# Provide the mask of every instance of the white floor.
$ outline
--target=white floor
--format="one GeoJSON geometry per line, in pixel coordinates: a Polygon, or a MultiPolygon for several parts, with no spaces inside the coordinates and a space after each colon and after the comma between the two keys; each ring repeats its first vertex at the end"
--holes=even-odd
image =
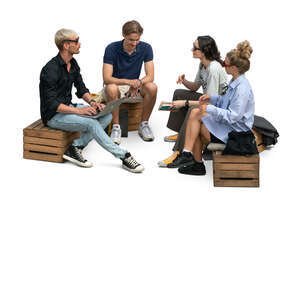
{"type": "Polygon", "coordinates": [[[241,3],[233,0],[214,3],[213,11],[208,11],[205,3],[197,1],[172,1],[172,10],[169,2],[155,4],[143,1],[101,2],[53,1],[48,3],[29,1],[9,2],[1,12],[1,92],[2,108],[1,113],[0,250],[0,300],[65,300],[69,299],[134,300],[211,300],[261,300],[300,300],[300,252],[299,231],[300,227],[298,138],[299,100],[297,94],[299,77],[297,27],[298,11],[292,1],[265,3],[241,3]],[[159,87],[158,101],[151,119],[151,124],[156,137],[153,143],[144,143],[134,131],[120,146],[128,149],[146,167],[143,174],[132,174],[121,169],[121,162],[92,142],[83,154],[95,164],[92,169],[82,169],[68,163],[60,164],[22,159],[23,137],[22,129],[39,117],[38,81],[41,67],[57,53],[53,41],[54,32],[62,27],[73,28],[79,32],[82,43],[81,53],[77,57],[87,86],[94,92],[102,88],[101,65],[105,45],[120,38],[120,25],[132,18],[140,19],[145,29],[144,39],[150,42],[155,50],[156,80],[159,87]],[[175,170],[157,168],[157,161],[166,157],[171,153],[172,144],[163,142],[163,137],[171,132],[166,127],[168,113],[157,111],[159,101],[171,99],[178,74],[185,73],[188,79],[193,81],[198,65],[191,57],[190,49],[196,35],[210,34],[215,37],[223,56],[240,41],[249,39],[254,48],[251,69],[247,75],[253,87],[256,101],[256,114],[264,116],[274,124],[280,133],[279,143],[271,150],[262,152],[260,159],[260,188],[214,188],[211,162],[206,163],[207,175],[203,177],[182,176],[175,170]]]}

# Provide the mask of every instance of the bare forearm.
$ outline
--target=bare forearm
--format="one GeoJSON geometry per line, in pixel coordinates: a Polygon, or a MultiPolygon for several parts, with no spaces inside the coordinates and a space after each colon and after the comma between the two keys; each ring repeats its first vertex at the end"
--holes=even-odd
{"type": "Polygon", "coordinates": [[[106,85],[110,84],[123,85],[129,85],[129,80],[127,79],[121,79],[113,77],[107,77],[109,78],[104,78],[104,84],[106,85]]]}
{"type": "Polygon", "coordinates": [[[197,83],[189,81],[185,79],[184,79],[182,83],[185,87],[192,91],[197,91],[199,89],[200,85],[197,83]]]}
{"type": "Polygon", "coordinates": [[[70,106],[64,104],[60,104],[57,109],[58,114],[59,113],[72,114],[78,114],[78,108],[70,106]]]}
{"type": "Polygon", "coordinates": [[[154,76],[152,75],[147,75],[141,79],[143,85],[147,83],[153,82],[154,80],[154,76]]]}

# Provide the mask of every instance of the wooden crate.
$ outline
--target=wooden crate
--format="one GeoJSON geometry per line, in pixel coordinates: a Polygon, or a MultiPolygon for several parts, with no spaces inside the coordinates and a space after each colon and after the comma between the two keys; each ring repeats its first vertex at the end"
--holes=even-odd
{"type": "Polygon", "coordinates": [[[214,151],[213,154],[213,164],[214,186],[219,187],[259,187],[259,155],[244,156],[234,155],[222,155],[220,151],[214,151]]]}
{"type": "Polygon", "coordinates": [[[80,132],[69,132],[50,128],[44,125],[40,119],[23,129],[23,136],[24,148],[23,157],[27,159],[41,160],[45,161],[56,162],[63,162],[63,155],[69,146],[74,140],[80,136],[80,132]]]}
{"type": "Polygon", "coordinates": [[[123,103],[120,105],[120,109],[127,109],[128,111],[128,131],[133,131],[138,130],[139,126],[140,122],[141,124],[142,119],[143,103],[141,102],[137,103],[123,103]]]}
{"type": "Polygon", "coordinates": [[[257,131],[253,128],[252,129],[252,130],[255,136],[257,148],[259,153],[267,149],[267,147],[263,144],[262,135],[257,131]]]}

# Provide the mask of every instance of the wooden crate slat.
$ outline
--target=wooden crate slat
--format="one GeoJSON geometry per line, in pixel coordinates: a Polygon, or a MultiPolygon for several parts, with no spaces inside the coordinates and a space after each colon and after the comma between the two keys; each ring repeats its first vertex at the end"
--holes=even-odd
{"type": "Polygon", "coordinates": [[[249,156],[231,155],[224,155],[214,152],[213,154],[213,158],[214,162],[231,163],[258,163],[259,161],[259,156],[258,154],[249,156]]]}
{"type": "Polygon", "coordinates": [[[26,151],[24,151],[23,156],[26,159],[40,160],[45,161],[55,162],[60,163],[64,162],[62,155],[58,154],[52,154],[38,153],[26,151]]]}
{"type": "Polygon", "coordinates": [[[66,146],[69,142],[69,140],[62,140],[48,139],[33,137],[28,136],[24,136],[23,141],[25,142],[23,143],[30,144],[42,145],[51,146],[63,147],[66,146]]]}
{"type": "Polygon", "coordinates": [[[25,128],[32,129],[39,125],[40,123],[41,125],[42,120],[40,119],[34,122],[30,125],[27,127],[25,128]]]}
{"type": "Polygon", "coordinates": [[[29,144],[24,144],[24,150],[29,151],[39,152],[46,153],[51,153],[62,154],[66,151],[67,147],[55,147],[39,145],[29,144]]]}
{"type": "Polygon", "coordinates": [[[226,171],[217,170],[216,172],[215,170],[215,175],[216,179],[235,178],[235,179],[242,178],[257,179],[258,177],[258,173],[256,170],[252,171],[236,170],[232,171],[224,170],[226,171]]]}
{"type": "Polygon", "coordinates": [[[255,179],[251,180],[221,180],[223,181],[215,180],[214,182],[214,186],[217,187],[259,187],[259,181],[258,179],[255,179]]]}
{"type": "Polygon", "coordinates": [[[234,163],[235,164],[229,163],[214,163],[214,169],[222,170],[226,171],[225,170],[231,171],[238,170],[257,170],[258,167],[259,169],[259,165],[257,164],[245,164],[247,163],[242,164],[234,163]]]}

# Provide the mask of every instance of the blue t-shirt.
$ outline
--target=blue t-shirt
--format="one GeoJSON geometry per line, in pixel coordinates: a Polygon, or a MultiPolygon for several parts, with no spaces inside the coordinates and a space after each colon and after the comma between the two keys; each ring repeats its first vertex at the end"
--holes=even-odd
{"type": "Polygon", "coordinates": [[[143,62],[148,62],[153,60],[153,53],[151,45],[147,43],[140,41],[137,46],[135,51],[130,55],[124,51],[123,46],[123,40],[121,41],[113,42],[106,47],[103,62],[109,64],[113,65],[113,72],[112,76],[119,79],[124,79],[122,78],[131,79],[138,79],[140,75],[143,62]]]}

